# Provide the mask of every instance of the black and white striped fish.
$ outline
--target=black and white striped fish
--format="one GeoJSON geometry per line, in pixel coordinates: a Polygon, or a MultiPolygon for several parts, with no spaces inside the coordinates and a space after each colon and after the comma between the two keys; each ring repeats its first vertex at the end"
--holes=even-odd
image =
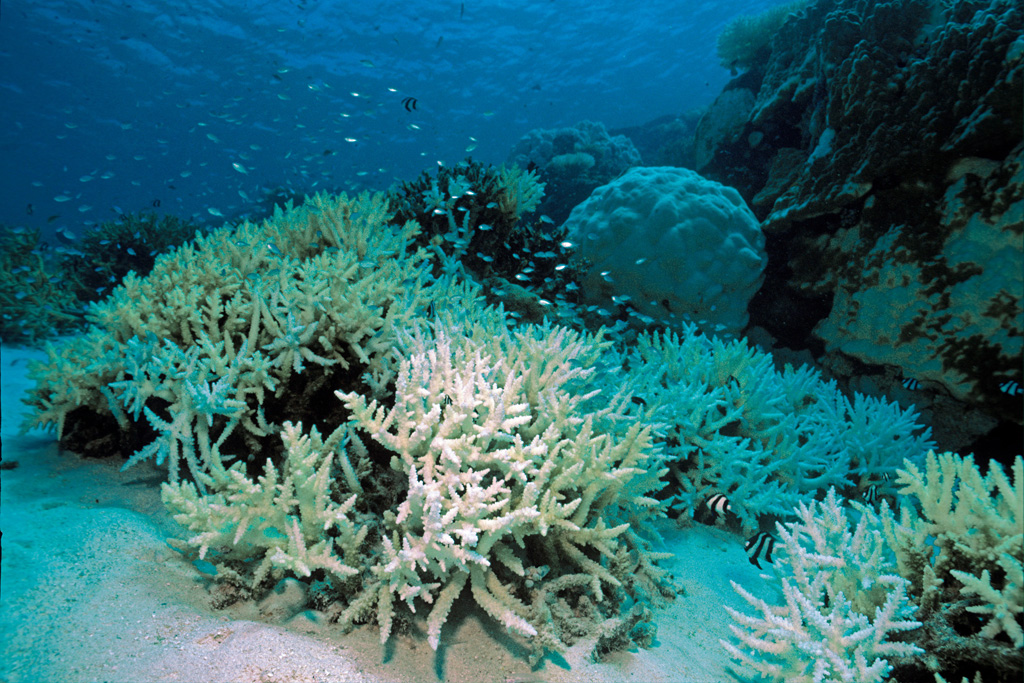
{"type": "Polygon", "coordinates": [[[879,485],[874,483],[867,486],[862,493],[863,500],[869,505],[873,506],[877,504],[880,495],[879,489],[879,485]]]}
{"type": "Polygon", "coordinates": [[[888,472],[881,473],[881,482],[875,481],[868,481],[862,491],[861,496],[868,505],[875,506],[884,492],[891,478],[888,472]]]}
{"type": "Polygon", "coordinates": [[[699,510],[703,518],[709,520],[708,523],[712,523],[720,517],[725,515],[731,511],[731,505],[729,499],[724,494],[718,493],[710,496],[702,505],[699,510]]]}
{"type": "Polygon", "coordinates": [[[749,561],[759,569],[763,568],[758,561],[762,559],[772,564],[773,562],[771,555],[775,545],[776,541],[775,537],[767,531],[761,531],[751,537],[746,541],[744,546],[748,556],[749,561]]]}
{"type": "Polygon", "coordinates": [[[901,383],[903,387],[909,390],[914,391],[920,388],[920,383],[916,379],[910,378],[904,378],[901,383]]]}

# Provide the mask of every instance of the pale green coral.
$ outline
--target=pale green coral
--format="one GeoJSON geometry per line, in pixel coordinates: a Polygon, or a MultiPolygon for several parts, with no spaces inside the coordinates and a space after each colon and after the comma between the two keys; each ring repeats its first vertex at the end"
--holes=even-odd
{"type": "Polygon", "coordinates": [[[965,609],[969,612],[986,616],[988,620],[978,634],[991,639],[1004,632],[1014,645],[1019,648],[1024,647],[1024,637],[1019,619],[1024,607],[1024,571],[1020,558],[1006,553],[1001,553],[996,560],[997,568],[1002,571],[1001,587],[993,585],[990,569],[984,569],[979,576],[961,570],[951,570],[951,574],[963,584],[961,594],[965,596],[977,596],[981,604],[972,604],[965,609]]]}
{"type": "Polygon", "coordinates": [[[178,475],[180,460],[185,462],[192,478],[201,484],[199,474],[223,466],[221,448],[229,439],[252,451],[280,427],[265,416],[326,392],[329,377],[367,372],[367,382],[384,386],[394,377],[387,356],[393,352],[396,330],[403,329],[429,302],[425,287],[427,253],[413,247],[417,224],[388,225],[387,203],[381,195],[355,197],[318,195],[260,225],[246,223],[209,232],[158,258],[151,273],[142,279],[130,273],[109,298],[92,306],[88,313],[90,334],[50,348],[48,361],[32,368],[37,384],[27,400],[36,410],[27,426],[57,425],[59,437],[88,451],[65,431],[69,414],[76,410],[73,432],[110,419],[126,431],[143,415],[159,436],[137,451],[128,464],[152,457],[169,467],[172,482],[178,475]]]}
{"type": "MultiPolygon", "coordinates": [[[[176,545],[222,580],[253,596],[281,578],[297,577],[317,584],[314,600],[346,628],[375,618],[386,640],[395,621],[428,604],[427,633],[435,648],[454,600],[467,588],[479,607],[518,635],[530,638],[534,653],[563,648],[580,636],[579,624],[611,621],[604,631],[650,643],[652,611],[627,609],[673,593],[641,533],[665,509],[652,495],[665,484],[651,428],[630,411],[629,396],[617,388],[622,374],[597,371],[609,359],[620,364],[607,339],[546,324],[510,330],[502,309],[483,307],[481,290],[451,254],[414,248],[416,224],[391,225],[384,199],[316,196],[258,226],[249,223],[208,233],[160,258],[146,278],[128,277],[109,299],[92,307],[90,335],[51,349],[49,363],[35,367],[34,424],[57,424],[63,439],[81,432],[87,417],[100,426],[105,445],[111,431],[143,441],[124,466],[150,459],[170,472],[162,493],[165,506],[188,532],[176,545]]],[[[535,201],[533,176],[510,178],[521,209],[535,201]]]]}
{"type": "Polygon", "coordinates": [[[990,473],[983,477],[971,457],[928,453],[924,472],[917,463],[907,460],[899,474],[901,516],[899,521],[884,502],[880,513],[854,502],[855,513],[840,507],[832,491],[824,502],[798,508],[800,522],[778,526],[783,549],[775,566],[787,604],[778,606],[757,599],[736,584],[737,591],[764,615],[753,617],[729,610],[740,625],[731,627],[743,645],[722,643],[747,668],[777,680],[820,680],[825,676],[840,676],[841,680],[884,680],[893,664],[900,666],[900,679],[951,676],[953,681],[967,671],[992,680],[1018,680],[1021,673],[1021,620],[1024,586],[1021,554],[1024,535],[1021,506],[1024,494],[1024,460],[1015,458],[1012,483],[997,463],[990,463],[990,473]],[[837,610],[849,630],[859,625],[861,630],[835,631],[837,610]],[[853,533],[848,532],[847,518],[860,515],[853,533]],[[828,596],[827,603],[816,602],[822,594],[828,596]],[[902,632],[894,642],[888,634],[902,632]]]}
{"type": "Polygon", "coordinates": [[[897,480],[901,493],[915,496],[919,506],[904,506],[900,526],[890,522],[885,531],[889,542],[898,549],[902,560],[901,573],[911,579],[923,607],[923,618],[930,628],[945,630],[943,625],[950,620],[965,619],[978,634],[960,632],[958,649],[966,656],[992,646],[978,641],[1005,637],[1018,650],[1024,646],[1021,624],[1024,607],[1024,584],[1022,580],[1024,549],[1024,463],[1019,455],[1012,465],[1012,482],[997,462],[990,462],[988,475],[983,476],[970,455],[966,459],[950,453],[937,455],[930,452],[924,472],[914,463],[906,463],[897,480]],[[980,630],[975,626],[980,620],[960,615],[963,610],[982,617],[980,630]]]}
{"type": "MultiPolygon", "coordinates": [[[[107,454],[119,442],[130,465],[149,459],[170,470],[163,502],[187,533],[176,545],[222,580],[253,596],[281,578],[298,577],[314,585],[310,600],[345,628],[375,620],[384,640],[412,613],[425,611],[427,641],[437,648],[454,601],[466,591],[481,609],[529,644],[534,655],[567,647],[584,635],[598,637],[597,655],[609,647],[653,643],[652,603],[674,593],[653,549],[653,524],[666,513],[668,464],[680,478],[678,500],[690,506],[709,491],[727,490],[744,521],[809,498],[814,488],[888,471],[896,451],[913,454],[925,441],[910,412],[862,398],[846,399],[809,369],[776,373],[768,357],[739,342],[721,342],[684,327],[681,336],[647,335],[634,350],[615,349],[604,333],[586,334],[548,323],[515,327],[501,308],[483,306],[484,293],[460,261],[442,249],[416,248],[417,225],[395,225],[383,197],[316,197],[261,224],[215,230],[160,258],[148,277],[129,276],[109,299],[92,307],[88,334],[51,347],[47,363],[36,366],[32,425],[56,425],[64,442],[107,454]]],[[[535,179],[526,178],[518,201],[528,207],[535,179]]]]}
{"type": "Polygon", "coordinates": [[[878,532],[880,520],[871,510],[860,507],[861,518],[850,530],[852,523],[832,488],[824,500],[797,506],[798,521],[777,527],[783,550],[776,564],[785,604],[775,606],[753,596],[734,581],[733,588],[763,615],[756,618],[725,607],[740,626],[729,626],[743,647],[722,640],[723,647],[739,662],[773,681],[808,683],[829,680],[855,681],[859,683],[884,682],[893,667],[888,658],[922,652],[916,645],[892,640],[892,635],[918,628],[921,624],[913,619],[915,608],[906,595],[909,582],[897,574],[896,555],[878,532]]]}
{"type": "Polygon", "coordinates": [[[359,573],[365,562],[364,542],[370,528],[353,508],[361,488],[344,451],[346,426],[339,427],[325,442],[314,427],[307,436],[300,425],[285,424],[281,435],[287,454],[279,472],[268,459],[262,475],[253,482],[238,465],[200,476],[210,493],[203,495],[192,482],[164,483],[161,499],[176,521],[194,534],[176,545],[214,564],[218,578],[257,589],[266,578],[280,579],[288,574],[307,579],[315,570],[323,570],[340,583],[359,573]],[[339,482],[334,479],[333,466],[340,460],[345,476],[339,482]],[[259,559],[254,569],[246,563],[259,559]]]}
{"type": "Polygon", "coordinates": [[[499,172],[500,182],[504,190],[500,200],[502,210],[511,215],[521,216],[536,209],[543,197],[545,184],[540,182],[536,171],[524,171],[516,165],[502,166],[499,172]]]}

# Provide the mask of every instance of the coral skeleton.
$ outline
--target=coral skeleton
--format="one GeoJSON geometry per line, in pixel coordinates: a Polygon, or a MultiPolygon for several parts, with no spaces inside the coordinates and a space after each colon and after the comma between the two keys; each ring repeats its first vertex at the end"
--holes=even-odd
{"type": "Polygon", "coordinates": [[[866,682],[886,680],[892,667],[887,657],[911,655],[922,651],[916,645],[892,640],[892,636],[918,628],[921,624],[913,619],[915,608],[907,597],[908,581],[898,575],[895,553],[886,547],[877,529],[881,525],[876,515],[862,506],[860,520],[853,526],[834,489],[830,489],[825,500],[797,506],[798,521],[777,526],[784,552],[776,564],[785,604],[775,606],[755,597],[734,581],[733,588],[763,616],[750,616],[726,607],[738,624],[729,626],[742,645],[722,641],[723,646],[739,662],[773,681],[802,682],[833,680],[866,682]]]}
{"type": "Polygon", "coordinates": [[[649,428],[624,414],[624,396],[600,396],[591,364],[609,344],[596,338],[549,326],[528,326],[511,333],[496,314],[461,328],[440,326],[411,340],[397,379],[393,406],[385,406],[354,392],[340,393],[357,429],[392,453],[391,467],[408,477],[408,496],[385,521],[384,558],[374,570],[378,620],[383,641],[389,636],[394,601],[401,600],[413,611],[417,600],[434,605],[427,620],[430,643],[436,649],[441,626],[453,601],[466,585],[481,608],[510,630],[531,638],[546,630],[545,643],[559,642],[543,607],[515,596],[539,592],[565,576],[584,575],[583,585],[596,603],[604,602],[626,583],[613,562],[621,551],[642,552],[644,547],[628,521],[662,515],[663,507],[649,494],[664,484],[649,472],[658,470],[659,454],[652,446],[649,428]],[[529,556],[557,558],[543,575],[525,570],[529,556]]]}
{"type": "Polygon", "coordinates": [[[739,641],[722,644],[743,667],[774,680],[797,681],[825,680],[884,681],[891,675],[902,680],[973,672],[987,680],[1018,680],[1022,672],[1022,574],[1024,459],[1015,458],[1012,481],[995,461],[984,477],[970,457],[928,452],[924,469],[908,459],[898,474],[900,519],[883,500],[879,513],[855,501],[844,507],[832,488],[825,500],[797,506],[799,521],[777,525],[781,548],[775,570],[785,604],[772,605],[733,582],[735,590],[763,616],[751,616],[726,608],[738,624],[730,627],[739,641]]]}

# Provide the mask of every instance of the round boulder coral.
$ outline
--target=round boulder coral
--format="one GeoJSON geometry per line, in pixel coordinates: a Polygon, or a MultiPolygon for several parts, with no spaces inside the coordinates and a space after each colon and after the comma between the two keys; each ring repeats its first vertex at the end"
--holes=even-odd
{"type": "Polygon", "coordinates": [[[590,197],[575,208],[566,223],[569,238],[578,246],[578,255],[592,263],[583,282],[586,300],[599,305],[626,305],[639,314],[658,320],[690,318],[709,331],[737,334],[748,324],[747,305],[762,283],[765,264],[764,237],[756,219],[738,192],[687,169],[670,167],[633,168],[619,178],[595,190],[590,197]]]}

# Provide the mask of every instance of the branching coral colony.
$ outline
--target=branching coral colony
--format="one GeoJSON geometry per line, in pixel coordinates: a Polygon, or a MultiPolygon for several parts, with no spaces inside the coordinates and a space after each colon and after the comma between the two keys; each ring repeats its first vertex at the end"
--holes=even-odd
{"type": "Polygon", "coordinates": [[[98,453],[112,443],[135,444],[126,467],[148,459],[169,470],[163,500],[190,535],[177,546],[216,567],[216,578],[249,591],[262,591],[287,574],[313,582],[315,602],[346,626],[378,617],[383,639],[416,606],[430,604],[430,641],[435,647],[449,608],[464,586],[487,612],[532,641],[537,652],[564,647],[592,625],[621,617],[641,643],[653,640],[649,610],[634,608],[672,590],[630,522],[657,516],[663,507],[648,494],[664,485],[650,428],[625,413],[627,397],[600,396],[602,376],[588,366],[609,349],[607,340],[549,326],[509,333],[502,310],[484,307],[479,287],[463,276],[457,262],[446,262],[435,278],[427,250],[415,247],[416,223],[392,225],[383,196],[337,197],[319,195],[263,224],[215,230],[159,258],[147,277],[128,276],[111,297],[89,309],[89,333],[49,348],[49,361],[33,366],[32,425],[55,425],[61,438],[98,453]],[[476,329],[451,332],[442,321],[450,307],[476,329]]]}
{"type": "MultiPolygon", "coordinates": [[[[449,251],[418,245],[416,222],[395,222],[384,195],[314,196],[263,223],[216,229],[159,258],[147,277],[128,276],[109,298],[90,307],[88,333],[50,346],[48,360],[32,367],[31,426],[55,426],[65,446],[89,453],[124,452],[127,467],[148,459],[168,471],[163,503],[187,532],[175,545],[242,597],[261,594],[286,576],[309,582],[311,604],[347,628],[376,620],[383,641],[414,614],[425,614],[428,641],[436,649],[453,602],[463,593],[532,648],[535,657],[597,634],[596,652],[654,641],[653,606],[676,592],[661,568],[654,523],[673,507],[689,513],[711,492],[729,494],[741,525],[752,529],[768,516],[783,518],[799,503],[807,525],[818,492],[832,486],[852,494],[897,469],[922,464],[929,442],[913,413],[880,401],[845,397],[809,369],[775,371],[768,356],[739,341],[722,342],[684,326],[678,333],[645,333],[630,347],[613,344],[605,331],[582,332],[551,323],[516,325],[500,306],[485,306],[483,288],[449,251]]],[[[984,572],[962,580],[979,609],[997,593],[1014,605],[1014,566],[996,557],[984,572]]],[[[903,580],[879,579],[878,598],[892,624],[907,622],[902,595],[917,595],[911,568],[896,565],[903,580]]],[[[1010,628],[1003,609],[995,608],[986,632],[1010,628]]],[[[481,228],[471,218],[459,223],[459,245],[481,228]]],[[[532,176],[520,175],[507,191],[528,195],[532,176]]]]}
{"type": "Polygon", "coordinates": [[[844,509],[831,488],[825,500],[798,506],[798,521],[777,526],[784,549],[776,571],[785,604],[771,605],[733,583],[740,595],[763,614],[758,618],[729,609],[739,626],[731,626],[740,643],[722,643],[743,666],[775,681],[864,681],[905,680],[1020,680],[1022,673],[1024,590],[1021,556],[1024,551],[1024,462],[1019,455],[1013,465],[1013,482],[994,461],[984,477],[969,457],[929,453],[925,472],[909,460],[897,479],[902,503],[900,521],[884,502],[880,512],[855,503],[852,510],[844,509]]]}

